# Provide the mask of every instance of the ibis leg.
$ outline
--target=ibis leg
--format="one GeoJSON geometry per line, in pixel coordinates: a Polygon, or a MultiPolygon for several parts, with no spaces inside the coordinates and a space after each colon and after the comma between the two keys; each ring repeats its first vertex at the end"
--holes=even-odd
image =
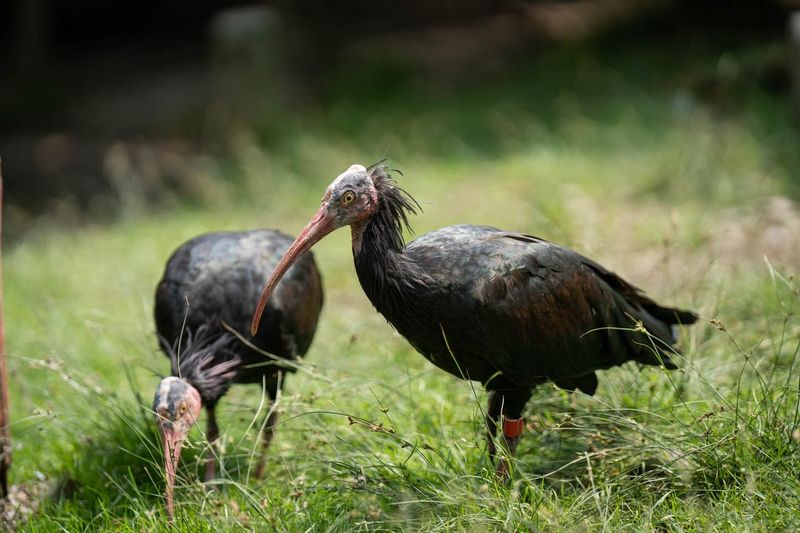
{"type": "Polygon", "coordinates": [[[217,461],[216,454],[217,456],[218,447],[219,429],[216,421],[215,410],[215,403],[207,406],[208,419],[207,423],[206,438],[213,448],[208,455],[206,465],[204,481],[208,482],[216,477],[217,461]]]}
{"type": "Polygon", "coordinates": [[[275,426],[277,422],[278,414],[277,409],[273,407],[270,412],[263,428],[262,453],[254,475],[255,475],[256,479],[262,479],[264,471],[267,452],[274,436],[275,426]]]}
{"type": "Polygon", "coordinates": [[[503,481],[509,480],[510,471],[509,458],[515,454],[524,429],[524,420],[522,416],[522,412],[532,393],[531,389],[510,389],[512,390],[494,391],[500,405],[500,413],[502,425],[503,441],[505,445],[506,452],[500,456],[496,469],[496,476],[503,481]]]}

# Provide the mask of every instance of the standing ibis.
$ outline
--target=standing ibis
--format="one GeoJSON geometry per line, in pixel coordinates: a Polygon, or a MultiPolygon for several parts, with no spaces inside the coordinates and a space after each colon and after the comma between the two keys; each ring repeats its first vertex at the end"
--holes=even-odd
{"type": "MultiPolygon", "coordinates": [[[[481,382],[489,392],[487,413],[488,451],[493,459],[496,452],[494,438],[499,420],[509,455],[515,451],[525,424],[521,414],[535,387],[549,380],[564,389],[594,394],[598,384],[595,371],[631,361],[673,369],[674,324],[689,324],[697,319],[695,313],[660,306],[622,278],[572,250],[529,235],[474,225],[454,225],[428,233],[405,245],[402,232],[408,225],[407,215],[416,213],[419,204],[396,184],[386,167],[353,165],[333,181],[324,193],[320,208],[281,259],[264,288],[251,324],[251,333],[259,330],[261,313],[283,274],[312,246],[330,232],[345,225],[351,226],[354,263],[361,286],[374,306],[429,362],[458,377],[481,382]]],[[[503,458],[497,464],[497,476],[507,478],[509,465],[503,458]]]]}
{"type": "MultiPolygon", "coordinates": [[[[314,335],[323,301],[321,278],[311,252],[298,258],[265,306],[259,321],[259,333],[248,336],[251,315],[262,287],[292,242],[290,237],[273,230],[251,231],[207,233],[191,239],[177,248],[168,260],[163,277],[157,285],[154,314],[160,345],[171,361],[171,375],[161,381],[156,391],[153,406],[164,449],[166,477],[166,500],[169,516],[173,515],[173,487],[181,446],[187,433],[197,420],[202,405],[208,414],[206,438],[212,443],[219,437],[215,414],[215,405],[233,383],[262,383],[272,402],[283,384],[282,371],[291,369],[283,360],[295,360],[306,353],[314,335]],[[242,332],[240,339],[230,331],[242,332]],[[259,349],[252,349],[242,338],[259,349]]],[[[276,416],[273,409],[264,429],[263,452],[271,442],[276,416]]],[[[205,481],[216,476],[216,462],[212,454],[206,465],[205,481]]],[[[263,455],[255,474],[260,477],[263,466],[263,455]]]]}

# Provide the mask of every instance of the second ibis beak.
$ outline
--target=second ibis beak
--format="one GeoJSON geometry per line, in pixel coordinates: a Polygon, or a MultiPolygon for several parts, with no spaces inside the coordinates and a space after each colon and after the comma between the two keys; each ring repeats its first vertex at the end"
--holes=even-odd
{"type": "Polygon", "coordinates": [[[172,425],[161,425],[161,429],[164,453],[166,486],[165,493],[167,513],[171,521],[174,517],[174,488],[176,476],[176,472],[180,456],[182,444],[185,436],[172,425]]]}
{"type": "Polygon", "coordinates": [[[283,256],[267,281],[260,297],[251,322],[250,331],[252,336],[256,335],[268,299],[283,276],[297,259],[328,234],[336,228],[334,217],[329,214],[327,205],[323,203],[321,207],[301,232],[283,256]]]}

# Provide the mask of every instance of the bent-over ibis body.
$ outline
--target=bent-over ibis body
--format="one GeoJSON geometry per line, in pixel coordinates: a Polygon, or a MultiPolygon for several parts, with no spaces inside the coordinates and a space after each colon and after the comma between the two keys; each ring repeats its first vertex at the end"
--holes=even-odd
{"type": "MultiPolygon", "coordinates": [[[[498,421],[503,417],[503,433],[511,454],[515,450],[523,428],[522,411],[534,387],[549,380],[563,388],[593,394],[598,386],[595,371],[631,361],[676,368],[670,357],[675,341],[673,325],[694,323],[695,313],[660,306],[620,277],[574,251],[536,237],[485,226],[461,225],[446,227],[421,236],[405,246],[401,230],[407,225],[407,214],[416,212],[417,202],[396,185],[385,167],[353,165],[328,187],[319,210],[281,260],[264,289],[260,303],[265,302],[288,267],[325,235],[344,225],[351,225],[354,261],[361,286],[377,310],[427,359],[455,376],[481,382],[490,393],[487,414],[489,455],[495,455],[494,438],[498,421]]],[[[498,462],[497,472],[502,478],[508,475],[506,460],[498,462]]],[[[258,329],[260,306],[253,317],[252,331],[258,329]]]]}
{"type": "MultiPolygon", "coordinates": [[[[219,435],[215,414],[216,403],[233,383],[263,383],[267,394],[274,401],[282,382],[282,372],[291,368],[281,364],[280,359],[295,360],[306,353],[313,338],[323,301],[321,278],[311,253],[301,256],[278,286],[260,318],[258,335],[249,335],[250,318],[261,288],[293,240],[275,230],[250,231],[207,233],[189,240],[175,250],[167,263],[164,274],[156,289],[154,315],[160,345],[171,360],[171,375],[160,383],[155,395],[153,406],[164,444],[167,484],[167,506],[169,514],[173,514],[172,489],[182,442],[204,406],[208,415],[206,439],[213,443],[219,435]],[[260,350],[251,349],[226,328],[236,331],[260,350]]],[[[263,446],[265,452],[270,442],[276,417],[273,409],[266,423],[263,446]]],[[[216,476],[216,462],[211,456],[206,466],[206,481],[216,476]]],[[[263,457],[256,470],[259,477],[263,466],[263,457]]]]}

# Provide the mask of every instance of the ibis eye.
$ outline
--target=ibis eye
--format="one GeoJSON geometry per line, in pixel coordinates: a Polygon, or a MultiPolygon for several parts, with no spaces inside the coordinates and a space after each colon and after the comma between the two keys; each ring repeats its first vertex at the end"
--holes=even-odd
{"type": "Polygon", "coordinates": [[[348,204],[355,200],[356,196],[354,192],[350,191],[346,191],[343,196],[342,199],[342,203],[344,204],[348,204]]]}
{"type": "Polygon", "coordinates": [[[186,403],[182,403],[180,406],[179,411],[180,415],[182,415],[187,411],[187,407],[186,403]]]}

